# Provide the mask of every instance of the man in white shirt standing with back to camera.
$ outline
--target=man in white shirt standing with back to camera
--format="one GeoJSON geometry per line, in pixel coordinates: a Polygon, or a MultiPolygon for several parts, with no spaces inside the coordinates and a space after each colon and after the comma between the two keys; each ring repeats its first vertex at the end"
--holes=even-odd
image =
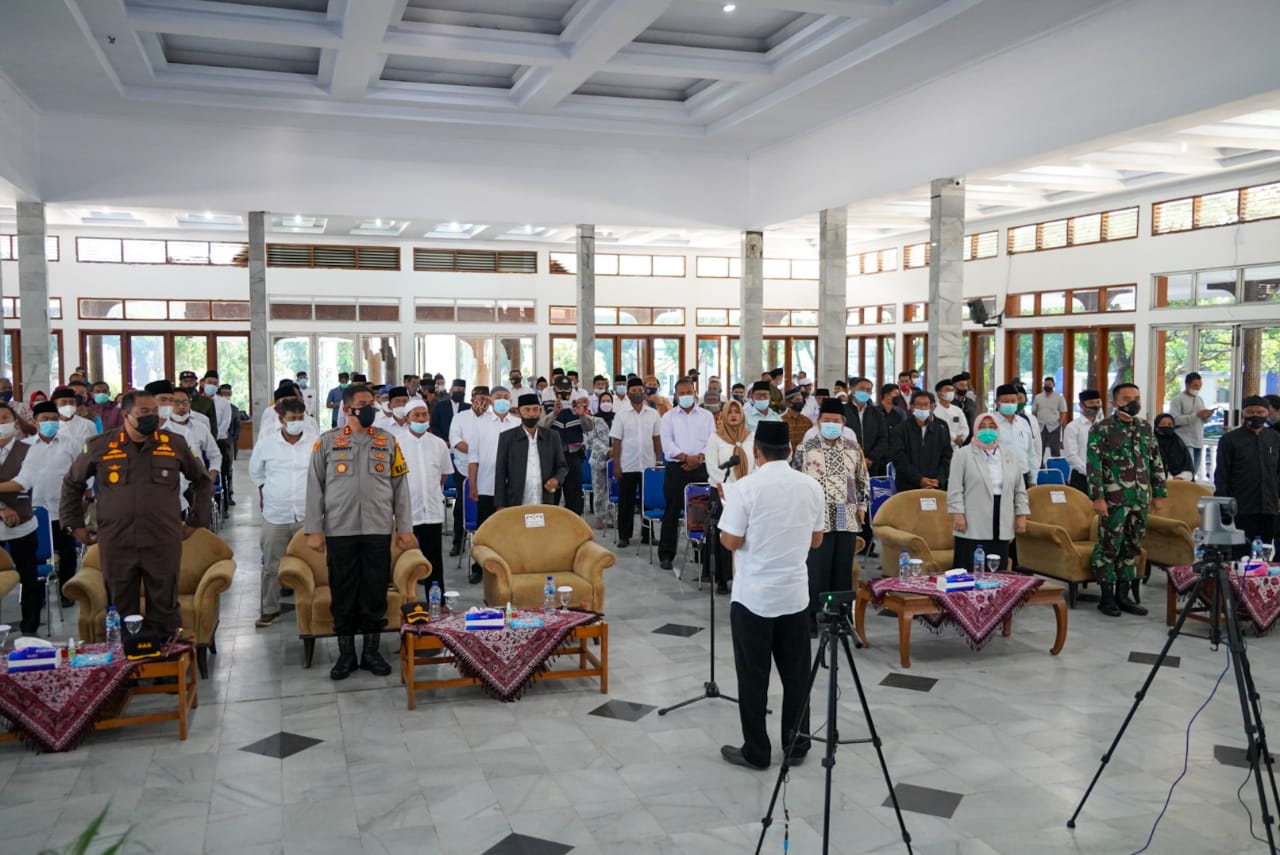
{"type": "Polygon", "coordinates": [[[307,483],[313,440],[305,431],[306,405],[298,398],[284,398],[276,405],[281,419],[281,427],[255,441],[248,474],[258,489],[262,521],[260,532],[260,545],[263,561],[261,575],[260,616],[254,626],[268,627],[280,617],[280,587],[278,581],[279,564],[291,539],[302,528],[306,512],[307,483]]]}

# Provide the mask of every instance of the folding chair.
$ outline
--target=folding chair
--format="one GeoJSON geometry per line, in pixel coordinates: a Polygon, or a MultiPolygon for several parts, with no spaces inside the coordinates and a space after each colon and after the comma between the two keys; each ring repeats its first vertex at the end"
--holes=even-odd
{"type": "MultiPolygon", "coordinates": [[[[52,597],[57,599],[59,604],[59,618],[61,623],[63,618],[58,571],[53,564],[53,547],[51,521],[47,510],[42,507],[35,507],[32,512],[37,522],[37,536],[36,571],[45,588],[47,615],[47,622],[52,632],[52,601],[50,593],[50,584],[52,583],[53,592],[52,597]]],[[[71,568],[73,575],[75,568],[71,568]]]]}
{"type": "Polygon", "coordinates": [[[1066,481],[1061,471],[1054,469],[1042,469],[1037,471],[1036,485],[1065,485],[1066,481]]]}
{"type": "MultiPolygon", "coordinates": [[[[677,578],[683,581],[683,570],[686,565],[690,548],[698,550],[699,562],[703,571],[707,570],[706,528],[710,517],[711,495],[712,487],[708,482],[686,484],[683,498],[685,541],[685,547],[680,569],[677,574],[677,578]]],[[[701,591],[703,573],[699,572],[698,587],[701,591]]]]}
{"type": "Polygon", "coordinates": [[[594,494],[594,490],[592,478],[592,467],[590,461],[590,451],[588,450],[582,465],[582,488],[584,495],[590,502],[589,508],[591,513],[595,515],[594,494]]]}
{"type": "Polygon", "coordinates": [[[1051,457],[1047,459],[1045,468],[1059,471],[1064,479],[1064,483],[1069,483],[1070,479],[1070,463],[1063,457],[1051,457]]]}
{"type": "Polygon", "coordinates": [[[869,519],[873,519],[879,509],[895,492],[895,483],[892,477],[885,476],[870,477],[870,512],[869,519]]]}
{"type": "Polygon", "coordinates": [[[458,563],[460,569],[463,564],[463,552],[470,558],[472,536],[478,528],[478,504],[470,498],[469,479],[463,478],[461,492],[463,501],[464,549],[459,552],[458,563]]]}
{"type": "Polygon", "coordinates": [[[653,564],[653,549],[658,537],[660,523],[667,507],[664,494],[665,469],[659,467],[645,470],[642,474],[641,535],[647,532],[649,544],[649,563],[653,564]]]}

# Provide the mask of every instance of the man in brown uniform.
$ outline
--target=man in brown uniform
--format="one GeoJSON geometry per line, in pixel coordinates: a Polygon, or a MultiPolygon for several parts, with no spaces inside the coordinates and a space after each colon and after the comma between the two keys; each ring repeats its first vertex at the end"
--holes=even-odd
{"type": "Polygon", "coordinates": [[[396,532],[400,549],[416,548],[406,464],[394,435],[373,427],[376,409],[370,387],[356,383],[343,390],[343,401],[348,420],[344,427],[325,432],[313,446],[307,488],[304,530],[309,548],[326,555],[331,595],[331,611],[340,654],[330,673],[331,680],[346,679],[358,667],[379,676],[389,675],[392,669],[379,652],[379,636],[385,625],[391,558],[391,533],[396,532]],[[357,631],[363,633],[363,651],[357,667],[353,637],[357,631]]]}
{"type": "Polygon", "coordinates": [[[177,632],[182,622],[176,594],[183,542],[198,527],[208,527],[214,483],[203,464],[180,436],[159,430],[158,406],[154,395],[138,391],[124,394],[120,406],[124,421],[123,429],[95,436],[87,442],[63,481],[59,520],[78,521],[71,532],[82,544],[98,543],[109,601],[125,616],[140,612],[140,583],[146,585],[147,611],[143,627],[167,633],[177,632]],[[83,526],[85,490],[91,477],[96,483],[98,527],[96,538],[83,526]],[[185,525],[180,512],[180,476],[185,476],[194,489],[194,499],[185,525]]]}

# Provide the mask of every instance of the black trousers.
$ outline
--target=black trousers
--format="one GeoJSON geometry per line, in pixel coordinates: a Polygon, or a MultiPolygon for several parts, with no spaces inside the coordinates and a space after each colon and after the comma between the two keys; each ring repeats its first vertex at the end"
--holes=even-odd
{"type": "MultiPolygon", "coordinates": [[[[477,498],[477,530],[495,513],[497,509],[494,495],[489,495],[479,494],[477,498]]],[[[472,570],[476,573],[482,572],[481,566],[474,561],[471,566],[472,570]]]]}
{"type": "Polygon", "coordinates": [[[326,553],[331,593],[331,613],[333,617],[335,634],[339,636],[380,632],[386,623],[387,595],[390,577],[391,535],[326,536],[326,553]]]}
{"type": "MultiPolygon", "coordinates": [[[[757,616],[739,602],[731,605],[730,618],[738,689],[740,718],[744,742],[741,750],[748,761],[758,766],[769,765],[771,758],[771,745],[766,726],[767,695],[771,671],[771,662],[777,666],[783,688],[783,701],[780,734],[784,751],[790,745],[795,733],[809,733],[809,716],[806,704],[811,661],[807,614],[805,610],[774,618],[757,616]]],[[[802,756],[809,750],[810,740],[803,736],[796,740],[792,758],[802,756]]]]}
{"type": "Polygon", "coordinates": [[[232,479],[234,459],[234,448],[230,439],[219,439],[216,443],[222,455],[222,460],[220,470],[220,477],[223,489],[222,495],[223,512],[232,498],[232,479]]]}
{"type": "Polygon", "coordinates": [[[617,527],[619,540],[630,540],[634,531],[636,508],[637,503],[636,498],[642,483],[642,472],[623,472],[619,479],[619,490],[617,527]]]}
{"type": "Polygon", "coordinates": [[[442,542],[443,528],[443,523],[415,525],[413,529],[420,550],[432,568],[430,576],[423,580],[423,584],[429,593],[432,581],[439,583],[443,595],[445,588],[442,542]]]}
{"type": "Polygon", "coordinates": [[[816,614],[820,604],[820,594],[831,591],[847,591],[853,589],[853,576],[852,567],[855,553],[857,536],[854,532],[829,531],[824,533],[823,542],[816,548],[811,548],[807,558],[810,598],[808,610],[808,625],[810,629],[816,627],[816,614]]]}
{"type": "Polygon", "coordinates": [[[568,466],[568,472],[560,488],[559,493],[563,498],[564,507],[580,516],[584,513],[585,502],[583,488],[583,466],[585,458],[584,451],[566,453],[566,459],[568,466]]]}
{"type": "Polygon", "coordinates": [[[61,596],[61,587],[74,576],[77,570],[78,558],[78,551],[75,537],[65,532],[59,521],[55,520],[51,522],[52,530],[52,544],[58,559],[59,591],[61,596]]]}
{"type": "Polygon", "coordinates": [[[1047,429],[1041,426],[1042,454],[1041,466],[1043,466],[1043,459],[1047,456],[1061,456],[1062,450],[1062,446],[1063,428],[1060,426],[1052,430],[1047,429]]]}
{"type": "Polygon", "coordinates": [[[8,549],[21,582],[21,612],[20,629],[26,635],[33,635],[37,633],[41,622],[41,613],[45,603],[45,588],[36,571],[37,563],[38,535],[34,531],[28,535],[4,542],[4,547],[8,549]]]}
{"type": "Polygon", "coordinates": [[[707,482],[708,478],[705,466],[700,466],[694,470],[687,472],[679,462],[667,462],[663,488],[665,504],[661,525],[658,554],[661,561],[673,561],[676,555],[680,516],[683,509],[685,487],[690,483],[707,482]]]}
{"type": "Polygon", "coordinates": [[[1088,495],[1089,491],[1087,480],[1085,474],[1072,469],[1068,483],[1072,487],[1085,494],[1088,495]]]}
{"type": "Polygon", "coordinates": [[[464,534],[464,483],[467,476],[466,472],[459,470],[455,468],[455,495],[453,513],[453,535],[452,544],[455,549],[461,546],[464,534]]]}
{"type": "Polygon", "coordinates": [[[1260,537],[1264,543],[1272,543],[1276,533],[1278,516],[1274,514],[1237,514],[1233,521],[1235,526],[1245,534],[1246,544],[1233,548],[1233,557],[1239,558],[1250,554],[1252,541],[1256,537],[1260,537]]]}

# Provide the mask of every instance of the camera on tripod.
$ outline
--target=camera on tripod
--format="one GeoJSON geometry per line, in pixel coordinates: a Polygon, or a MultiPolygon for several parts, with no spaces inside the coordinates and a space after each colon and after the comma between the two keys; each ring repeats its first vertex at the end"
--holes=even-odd
{"type": "Polygon", "coordinates": [[[1240,546],[1246,543],[1245,535],[1235,527],[1233,523],[1224,522],[1223,515],[1234,517],[1237,512],[1237,505],[1235,499],[1228,497],[1203,497],[1198,500],[1197,507],[1201,514],[1201,523],[1199,529],[1200,541],[1206,548],[1240,546]]]}
{"type": "Polygon", "coordinates": [[[819,623],[824,623],[834,622],[842,618],[850,618],[852,611],[852,606],[856,599],[856,591],[834,591],[821,594],[822,607],[818,611],[816,616],[819,623]]]}

